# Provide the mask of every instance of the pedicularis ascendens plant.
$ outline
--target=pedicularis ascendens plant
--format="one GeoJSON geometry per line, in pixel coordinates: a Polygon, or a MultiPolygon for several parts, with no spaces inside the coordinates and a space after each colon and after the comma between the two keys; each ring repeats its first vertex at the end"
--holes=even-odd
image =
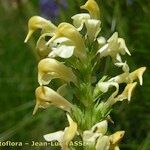
{"type": "Polygon", "coordinates": [[[124,135],[124,131],[118,131],[110,135],[107,130],[109,121],[111,121],[110,114],[113,107],[117,102],[126,100],[130,101],[133,91],[137,84],[137,79],[142,86],[142,76],[147,67],[142,67],[132,72],[130,70],[127,62],[122,60],[121,56],[126,54],[131,55],[127,47],[123,38],[118,37],[118,33],[116,31],[107,41],[103,36],[99,36],[101,28],[100,27],[101,21],[99,20],[100,14],[99,8],[95,0],[89,0],[80,8],[88,11],[88,13],[83,13],[77,14],[72,17],[73,21],[73,25],[66,22],[60,23],[57,27],[50,21],[38,16],[31,17],[28,23],[29,30],[25,42],[27,42],[36,29],[42,29],[41,35],[37,42],[36,48],[41,59],[38,65],[38,77],[39,87],[35,90],[36,100],[36,105],[34,109],[33,114],[37,112],[38,108],[47,108],[52,105],[56,106],[66,112],[67,117],[69,124],[64,130],[44,135],[45,141],[58,141],[63,150],[75,149],[94,150],[119,150],[118,144],[124,135]],[[113,65],[122,69],[123,73],[111,78],[109,74],[104,76],[103,70],[105,69],[103,62],[110,56],[113,65]],[[49,87],[52,80],[58,78],[61,85],[56,91],[49,87]],[[82,147],[77,147],[73,144],[70,144],[75,141],[82,141],[82,147]],[[126,86],[122,92],[120,90],[120,86],[123,82],[126,86]]]}

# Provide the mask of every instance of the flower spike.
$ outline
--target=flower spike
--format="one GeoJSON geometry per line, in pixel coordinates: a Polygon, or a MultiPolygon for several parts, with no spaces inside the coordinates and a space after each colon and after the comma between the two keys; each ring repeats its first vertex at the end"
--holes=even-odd
{"type": "Polygon", "coordinates": [[[72,24],[65,22],[60,23],[57,27],[48,20],[38,16],[34,16],[29,19],[28,26],[28,33],[24,42],[27,42],[32,35],[37,29],[41,29],[41,33],[36,45],[36,50],[40,57],[38,65],[38,83],[41,85],[35,89],[36,104],[33,112],[33,116],[39,108],[46,108],[50,106],[54,106],[61,109],[66,113],[69,125],[62,130],[52,133],[44,135],[44,139],[49,142],[54,141],[58,141],[57,146],[61,146],[61,150],[73,150],[77,149],[92,150],[119,150],[119,143],[123,137],[125,132],[123,131],[119,131],[109,136],[108,126],[108,122],[114,123],[110,117],[114,104],[127,100],[130,102],[134,90],[137,84],[138,79],[141,86],[143,83],[143,75],[146,69],[146,67],[139,68],[131,72],[130,66],[122,56],[126,54],[131,56],[124,39],[119,37],[117,32],[113,33],[108,39],[104,37],[108,35],[99,34],[101,30],[100,10],[96,1],[98,0],[86,0],[86,3],[81,8],[88,12],[86,13],[81,13],[73,15],[71,18],[74,22],[72,24]],[[122,73],[113,75],[111,75],[121,69],[122,73]],[[109,57],[113,62],[111,66],[109,59],[109,57]],[[120,89],[125,84],[123,91],[120,89]],[[55,87],[55,91],[49,87],[55,87]]]}

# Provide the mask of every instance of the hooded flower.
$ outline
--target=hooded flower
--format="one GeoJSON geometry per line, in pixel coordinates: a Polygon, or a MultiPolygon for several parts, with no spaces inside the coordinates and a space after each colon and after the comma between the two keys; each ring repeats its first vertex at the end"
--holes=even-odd
{"type": "Polygon", "coordinates": [[[84,9],[88,10],[90,14],[86,13],[83,13],[75,15],[72,17],[74,26],[79,30],[77,31],[81,31],[85,23],[86,30],[87,28],[87,32],[86,37],[91,41],[89,42],[93,42],[95,40],[99,33],[101,29],[100,27],[101,21],[100,23],[99,17],[96,17],[96,14],[99,15],[99,8],[97,4],[94,0],[90,1],[90,0],[84,5],[80,7],[83,9],[84,9]]]}
{"type": "Polygon", "coordinates": [[[119,84],[115,82],[107,81],[104,82],[100,81],[99,80],[98,84],[97,84],[95,89],[94,90],[94,97],[97,97],[95,96],[102,94],[100,93],[104,93],[108,92],[109,88],[113,87],[117,88],[116,89],[111,95],[108,99],[108,100],[113,98],[118,94],[119,90],[119,84]]]}
{"type": "Polygon", "coordinates": [[[101,29],[100,26],[101,23],[100,20],[93,19],[89,19],[85,21],[85,25],[87,30],[87,35],[86,35],[89,39],[91,42],[95,41],[97,36],[98,36],[99,33],[101,29]]]}
{"type": "Polygon", "coordinates": [[[115,133],[111,135],[106,135],[107,131],[108,124],[107,120],[103,120],[105,121],[102,121],[96,124],[89,130],[84,131],[83,134],[83,140],[84,144],[90,147],[95,147],[96,150],[115,150],[115,148],[119,147],[117,146],[120,141],[122,138],[124,134],[124,131],[118,131],[115,133]]]}
{"type": "Polygon", "coordinates": [[[144,84],[143,83],[143,78],[142,78],[144,71],[145,73],[146,67],[142,67],[138,69],[137,69],[134,71],[130,73],[126,72],[119,75],[110,79],[109,81],[117,82],[118,84],[123,83],[131,83],[136,80],[139,79],[140,85],[144,84]]]}
{"type": "Polygon", "coordinates": [[[115,62],[122,62],[120,54],[124,55],[126,53],[129,55],[131,55],[129,51],[126,46],[124,39],[120,38],[118,38],[118,33],[116,32],[108,39],[107,44],[106,44],[101,48],[98,50],[98,54],[99,52],[100,54],[101,59],[103,57],[110,56],[113,60],[115,62]]]}
{"type": "Polygon", "coordinates": [[[141,86],[143,83],[143,78],[142,77],[146,69],[146,67],[142,67],[138,69],[137,69],[131,73],[130,72],[129,78],[133,81],[134,81],[138,78],[141,86]]]}
{"type": "Polygon", "coordinates": [[[87,36],[92,43],[95,39],[96,41],[96,38],[98,35],[101,29],[100,27],[101,21],[96,19],[91,19],[91,16],[89,14],[85,13],[80,13],[82,14],[73,15],[75,16],[71,17],[73,19],[73,23],[75,27],[76,27],[78,31],[81,31],[83,29],[84,23],[87,30],[86,36],[86,38],[87,36]]]}
{"type": "Polygon", "coordinates": [[[110,146],[110,141],[108,136],[102,136],[98,138],[95,148],[97,149],[95,150],[109,150],[110,146]]]}
{"type": "Polygon", "coordinates": [[[120,142],[123,137],[125,132],[123,131],[118,131],[113,134],[109,136],[104,135],[104,136],[99,137],[97,140],[96,146],[96,150],[117,150],[120,148],[117,146],[119,142],[120,142]]]}
{"type": "Polygon", "coordinates": [[[73,72],[72,69],[66,66],[62,63],[54,59],[48,58],[44,58],[46,59],[43,59],[39,62],[38,67],[38,81],[40,85],[45,85],[49,84],[50,81],[55,78],[60,78],[66,81],[67,82],[72,82],[76,83],[76,77],[73,72]]]}
{"type": "Polygon", "coordinates": [[[97,138],[103,136],[107,131],[108,124],[106,120],[105,120],[103,121],[102,121],[96,124],[89,130],[85,130],[83,133],[83,142],[88,145],[95,145],[96,141],[97,138]]]}
{"type": "Polygon", "coordinates": [[[117,96],[116,101],[121,101],[125,99],[128,99],[129,102],[131,99],[132,93],[137,84],[137,82],[135,82],[133,83],[127,84],[124,90],[121,94],[117,96]]]}
{"type": "Polygon", "coordinates": [[[82,7],[81,5],[81,9],[83,9],[87,10],[90,14],[90,16],[94,19],[99,19],[100,15],[100,12],[99,7],[95,0],[88,0],[82,7]]]}
{"type": "Polygon", "coordinates": [[[40,38],[38,40],[36,44],[36,48],[39,56],[43,58],[48,56],[48,54],[52,51],[51,48],[46,45],[46,43],[47,43],[45,39],[45,34],[44,36],[40,36],[40,38]]]}
{"type": "Polygon", "coordinates": [[[68,112],[70,112],[72,105],[71,103],[66,100],[66,99],[61,96],[56,92],[50,88],[45,86],[39,86],[35,91],[36,101],[36,105],[33,112],[33,115],[37,112],[38,108],[46,108],[50,106],[51,105],[53,105],[64,110],[68,112]]]}
{"type": "Polygon", "coordinates": [[[110,146],[112,150],[117,150],[120,148],[117,146],[123,137],[125,133],[125,131],[118,131],[113,134],[109,136],[110,142],[110,146]]]}
{"type": "Polygon", "coordinates": [[[57,27],[53,24],[52,25],[51,21],[45,19],[39,16],[34,16],[30,18],[28,22],[28,33],[24,42],[26,43],[29,39],[35,30],[36,31],[38,29],[42,29],[44,33],[45,32],[49,32],[49,34],[53,35],[57,27]]]}
{"type": "Polygon", "coordinates": [[[71,40],[75,47],[74,54],[74,55],[82,60],[83,59],[85,59],[86,55],[85,50],[85,46],[84,41],[81,35],[74,26],[68,23],[64,23],[66,22],[59,24],[59,25],[54,35],[47,43],[47,45],[51,44],[55,39],[62,37],[64,37],[70,40],[71,40]]]}
{"type": "Polygon", "coordinates": [[[89,14],[87,13],[80,13],[82,14],[77,14],[71,17],[73,20],[73,25],[76,27],[78,31],[81,31],[84,25],[85,21],[91,18],[89,14]]]}
{"type": "Polygon", "coordinates": [[[74,137],[77,131],[77,126],[76,122],[73,121],[71,117],[67,114],[68,121],[69,123],[69,127],[67,127],[63,130],[65,131],[59,131],[45,135],[44,134],[44,139],[47,141],[56,141],[56,140],[60,143],[60,147],[61,146],[63,150],[69,150],[68,146],[71,141],[74,137]]]}
{"type": "Polygon", "coordinates": [[[104,111],[106,107],[107,108],[110,107],[116,103],[116,102],[125,100],[126,98],[129,102],[131,99],[132,93],[137,84],[137,82],[135,82],[133,83],[127,84],[123,92],[119,95],[117,95],[119,90],[119,88],[117,92],[117,90],[113,93],[111,95],[107,100],[105,103],[104,107],[104,111]]]}
{"type": "Polygon", "coordinates": [[[43,34],[42,34],[38,40],[36,46],[36,48],[38,52],[39,56],[44,57],[48,57],[53,58],[59,56],[57,57],[66,58],[70,58],[73,54],[75,47],[72,41],[67,38],[63,37],[58,38],[53,41],[50,45],[46,45],[47,41],[45,40],[46,36],[51,36],[47,33],[43,34]]]}

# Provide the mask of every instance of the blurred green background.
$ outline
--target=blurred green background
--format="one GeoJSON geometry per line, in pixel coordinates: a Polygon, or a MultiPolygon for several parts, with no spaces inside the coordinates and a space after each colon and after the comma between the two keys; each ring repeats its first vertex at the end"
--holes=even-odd
{"type": "MultiPolygon", "coordinates": [[[[0,141],[20,141],[31,142],[32,140],[37,141],[43,141],[43,134],[63,129],[67,123],[66,120],[65,114],[58,109],[52,108],[39,111],[34,117],[32,114],[35,102],[34,90],[38,86],[37,79],[37,69],[38,57],[35,50],[35,42],[38,36],[35,34],[28,44],[23,44],[27,31],[27,23],[29,18],[34,15],[41,15],[39,0],[0,0],[0,141]]],[[[110,130],[115,131],[123,129],[126,133],[124,138],[120,145],[121,150],[150,150],[150,73],[149,69],[150,63],[150,41],[150,5],[149,0],[97,0],[101,9],[101,14],[102,28],[101,35],[103,35],[107,38],[115,31],[119,31],[119,36],[124,38],[132,54],[132,57],[127,57],[129,63],[132,70],[145,65],[148,69],[144,75],[144,84],[142,87],[138,86],[135,91],[132,101],[128,104],[125,102],[116,106],[112,113],[112,117],[116,124],[110,126],[110,130]]],[[[64,7],[61,7],[61,3],[57,0],[57,4],[60,10],[58,15],[61,17],[51,15],[49,18],[52,18],[56,25],[60,22],[64,21],[71,22],[70,17],[77,13],[81,12],[79,6],[85,2],[85,0],[66,0],[68,4],[64,7]]],[[[50,149],[43,147],[33,147],[26,146],[19,148],[15,148],[18,149],[50,149]]],[[[0,149],[16,149],[12,147],[8,148],[4,147],[0,147],[0,149]]]]}

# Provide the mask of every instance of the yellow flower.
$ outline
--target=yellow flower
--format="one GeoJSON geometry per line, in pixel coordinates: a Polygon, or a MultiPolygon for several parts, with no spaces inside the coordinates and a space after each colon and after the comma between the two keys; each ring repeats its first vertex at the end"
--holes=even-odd
{"type": "Polygon", "coordinates": [[[102,135],[106,134],[108,126],[108,124],[107,120],[104,120],[96,124],[91,128],[92,132],[95,132],[103,134],[102,135]]]}
{"type": "Polygon", "coordinates": [[[84,9],[88,11],[93,19],[99,19],[100,15],[100,10],[98,5],[95,0],[88,0],[84,5],[79,8],[84,9]]]}
{"type": "Polygon", "coordinates": [[[67,82],[72,82],[76,83],[77,80],[76,77],[73,72],[72,69],[66,66],[62,63],[54,59],[50,58],[46,58],[44,59],[43,59],[39,62],[38,67],[38,81],[40,85],[45,85],[49,84],[50,81],[55,78],[60,78],[66,81],[67,82]]]}
{"type": "Polygon", "coordinates": [[[69,123],[69,127],[67,127],[63,130],[65,131],[59,131],[45,135],[44,134],[44,139],[47,141],[53,141],[57,140],[60,144],[60,145],[62,148],[62,150],[69,150],[68,143],[69,145],[69,143],[74,137],[77,131],[77,123],[73,121],[71,117],[67,114],[68,121],[69,123]]]}
{"type": "Polygon", "coordinates": [[[124,39],[120,38],[118,38],[118,33],[116,32],[107,40],[107,44],[106,44],[98,50],[98,54],[99,52],[100,54],[101,59],[103,57],[110,56],[113,60],[115,62],[122,62],[120,54],[124,55],[126,53],[129,55],[131,55],[125,43],[124,39]]]}
{"type": "Polygon", "coordinates": [[[73,20],[73,25],[78,29],[76,30],[81,31],[84,26],[85,23],[85,25],[87,30],[86,37],[88,37],[88,38],[92,43],[95,39],[96,41],[96,38],[98,35],[101,29],[100,27],[101,21],[96,19],[92,19],[90,15],[87,13],[80,13],[82,14],[77,14],[71,17],[73,20]]]}
{"type": "Polygon", "coordinates": [[[49,34],[53,35],[57,27],[53,24],[52,25],[51,21],[49,21],[39,16],[34,16],[30,18],[28,22],[28,33],[24,42],[26,43],[29,39],[35,30],[40,29],[44,30],[42,31],[45,32],[49,32],[49,34]]]}
{"type": "Polygon", "coordinates": [[[113,150],[118,150],[119,147],[117,146],[119,142],[120,142],[123,137],[125,133],[125,131],[118,131],[113,134],[109,136],[110,142],[110,149],[113,150]]]}
{"type": "Polygon", "coordinates": [[[144,71],[145,73],[146,67],[142,67],[136,70],[131,73],[130,72],[129,78],[134,81],[135,80],[138,78],[141,86],[143,83],[143,78],[142,78],[144,71]]]}
{"type": "Polygon", "coordinates": [[[112,94],[111,95],[107,100],[105,103],[104,107],[110,107],[116,103],[116,102],[125,100],[126,98],[129,102],[131,99],[132,93],[137,84],[137,82],[135,82],[133,83],[127,84],[124,90],[120,95],[116,96],[117,95],[119,90],[119,85],[117,90],[116,88],[116,91],[112,94]]]}
{"type": "Polygon", "coordinates": [[[98,36],[99,33],[101,29],[100,26],[101,23],[100,20],[93,19],[89,19],[85,21],[85,25],[87,30],[87,34],[86,35],[89,39],[91,42],[95,41],[97,36],[98,36]]]}
{"type": "Polygon", "coordinates": [[[96,150],[109,150],[110,146],[110,142],[109,137],[105,135],[106,136],[102,136],[97,139],[97,140],[96,147],[95,145],[96,150]]]}
{"type": "Polygon", "coordinates": [[[87,13],[79,13],[81,14],[77,14],[71,17],[72,20],[73,18],[73,25],[78,29],[76,30],[81,31],[83,27],[86,20],[90,19],[90,15],[87,13]]]}
{"type": "Polygon", "coordinates": [[[123,131],[117,131],[117,132],[109,136],[103,135],[105,136],[100,136],[97,140],[96,147],[95,145],[96,150],[117,150],[120,148],[117,146],[120,141],[123,137],[125,132],[123,131]]]}
{"type": "Polygon", "coordinates": [[[33,115],[37,112],[38,108],[46,108],[50,106],[51,105],[53,105],[64,110],[68,112],[70,112],[71,107],[72,109],[72,104],[69,102],[64,98],[56,92],[50,88],[45,86],[39,86],[35,91],[36,101],[36,105],[33,112],[33,115]]]}
{"type": "Polygon", "coordinates": [[[128,99],[129,102],[131,99],[132,93],[137,84],[137,82],[135,82],[133,83],[127,84],[123,92],[115,98],[116,100],[114,101],[121,101],[125,99],[128,99]]]}
{"type": "Polygon", "coordinates": [[[73,55],[75,48],[75,47],[72,41],[67,38],[63,37],[62,37],[55,39],[51,44],[51,46],[50,46],[52,50],[49,54],[48,57],[54,57],[58,56],[62,58],[69,58],[73,55]]]}
{"type": "Polygon", "coordinates": [[[84,41],[82,37],[82,36],[74,26],[68,23],[64,23],[66,22],[59,24],[59,25],[54,35],[47,43],[47,45],[48,45],[54,41],[56,39],[60,37],[64,37],[67,38],[72,41],[75,47],[74,54],[74,55],[82,60],[83,58],[84,60],[86,56],[85,47],[84,41]]]}
{"type": "Polygon", "coordinates": [[[86,144],[91,145],[95,145],[96,141],[97,138],[101,137],[107,132],[108,124],[107,120],[104,120],[96,124],[89,130],[85,130],[83,133],[83,142],[86,144]]]}
{"type": "Polygon", "coordinates": [[[134,71],[130,73],[126,72],[119,75],[110,79],[109,81],[111,81],[116,82],[120,84],[121,83],[131,83],[137,79],[139,79],[140,85],[144,84],[143,83],[143,78],[142,78],[144,71],[145,73],[146,67],[139,67],[141,68],[137,69],[134,71]]]}
{"type": "Polygon", "coordinates": [[[46,46],[46,42],[47,43],[45,39],[45,36],[40,36],[40,37],[37,42],[36,44],[36,48],[39,55],[39,56],[43,58],[48,56],[48,54],[52,51],[50,47],[46,46]]]}

